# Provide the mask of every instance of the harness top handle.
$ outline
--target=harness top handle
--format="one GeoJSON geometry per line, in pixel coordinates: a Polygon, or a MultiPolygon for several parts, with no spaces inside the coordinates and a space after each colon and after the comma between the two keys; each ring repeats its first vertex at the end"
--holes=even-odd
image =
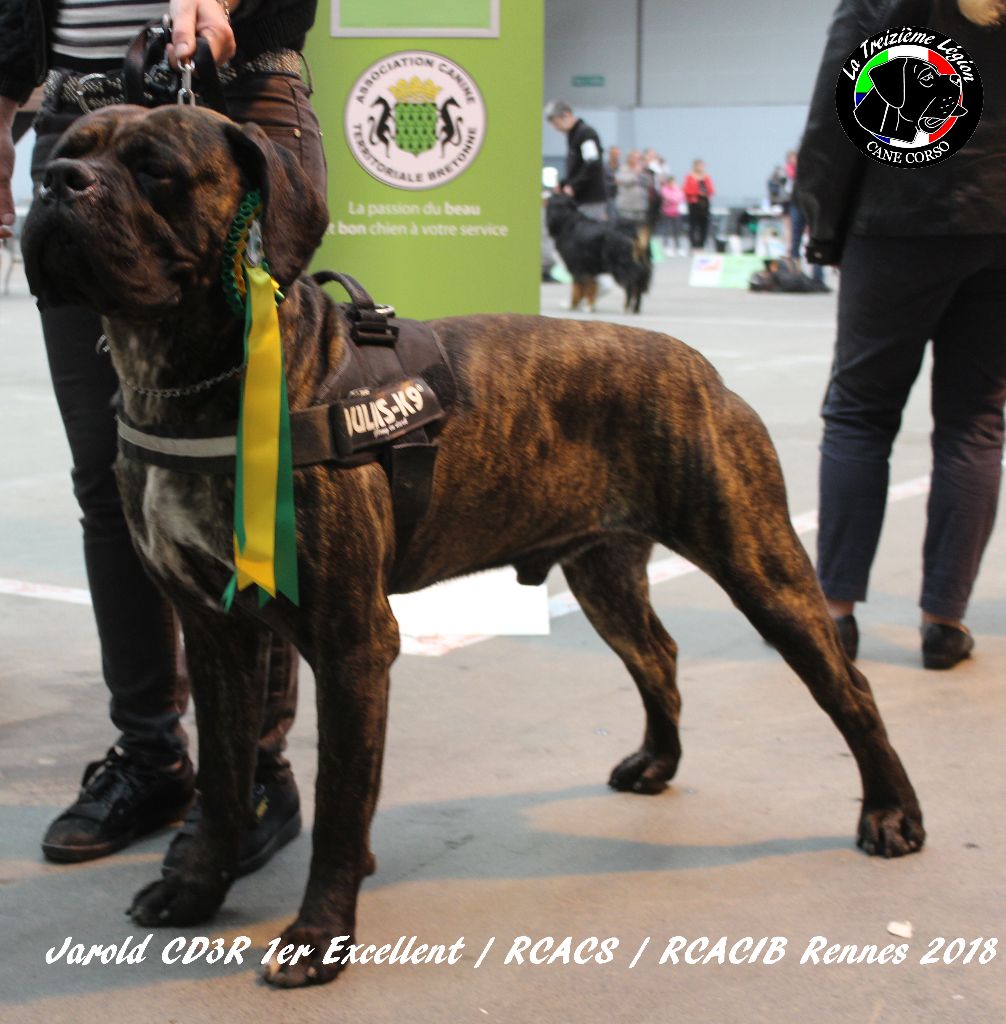
{"type": "Polygon", "coordinates": [[[375,344],[393,346],[397,340],[399,333],[398,326],[389,322],[395,315],[394,308],[387,306],[377,306],[369,294],[357,280],[348,274],[326,270],[313,273],[312,278],[318,285],[335,282],[341,285],[350,296],[350,304],[343,307],[350,322],[353,339],[359,344],[375,344]]]}
{"type": "MultiPolygon", "coordinates": [[[[123,63],[123,86],[126,103],[148,106],[144,86],[145,77],[152,68],[165,61],[166,46],[171,40],[171,22],[165,17],[160,20],[153,20],[144,26],[130,44],[123,63]]],[[[211,49],[206,38],[197,37],[193,62],[199,82],[199,97],[205,105],[228,117],[228,109],[211,49]]]]}

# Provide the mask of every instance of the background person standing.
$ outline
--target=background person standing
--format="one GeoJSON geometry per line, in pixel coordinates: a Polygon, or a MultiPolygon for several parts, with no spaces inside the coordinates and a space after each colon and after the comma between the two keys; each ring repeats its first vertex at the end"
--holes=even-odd
{"type": "Polygon", "coordinates": [[[932,341],[932,474],[923,550],[922,655],[925,668],[948,669],[970,655],[975,643],[962,621],[996,513],[1001,483],[1006,392],[1006,78],[1004,6],[999,0],[896,0],[883,6],[869,0],[843,0],[834,14],[799,155],[795,194],[810,227],[809,261],[841,267],[834,363],[823,406],[824,432],[821,446],[818,574],[848,655],[855,657],[859,643],[854,605],[864,599],[885,512],[891,448],[928,343],[932,341]],[[835,85],[848,54],[886,27],[918,25],[952,38],[973,57],[985,96],[980,120],[970,140],[955,154],[939,163],[915,168],[890,167],[868,158],[846,137],[836,117],[835,85]]]}
{"type": "Polygon", "coordinates": [[[708,234],[710,215],[710,205],[714,190],[712,179],[706,174],[704,162],[700,159],[695,159],[691,170],[684,180],[683,188],[688,208],[688,225],[691,250],[697,252],[704,248],[708,234]]]}
{"type": "Polygon", "coordinates": [[[562,100],[553,100],[545,107],[544,117],[553,127],[567,135],[567,158],[565,174],[560,183],[562,190],[573,197],[582,212],[593,219],[603,221],[608,219],[608,190],[606,185],[602,146],[597,132],[574,114],[572,108],[562,100]]]}

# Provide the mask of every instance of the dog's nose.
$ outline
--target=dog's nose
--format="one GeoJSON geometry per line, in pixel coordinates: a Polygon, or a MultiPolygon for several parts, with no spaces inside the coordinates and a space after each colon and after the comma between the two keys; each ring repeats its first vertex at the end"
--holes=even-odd
{"type": "Polygon", "coordinates": [[[97,184],[97,178],[83,162],[69,159],[56,159],[47,166],[40,192],[43,198],[50,197],[63,201],[73,201],[83,196],[97,184]]]}

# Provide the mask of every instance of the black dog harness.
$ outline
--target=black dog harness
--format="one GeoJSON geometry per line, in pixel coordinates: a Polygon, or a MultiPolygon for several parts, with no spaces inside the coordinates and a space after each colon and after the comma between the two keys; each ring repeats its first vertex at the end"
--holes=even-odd
{"type": "MultiPolygon", "coordinates": [[[[312,276],[317,283],[339,282],[351,299],[340,307],[350,326],[343,363],[324,381],[311,407],[291,412],[290,419],[294,469],[325,463],[346,469],[378,461],[390,480],[398,548],[403,550],[429,505],[439,434],[455,401],[455,381],[448,357],[435,331],[423,322],[397,318],[391,307],[377,306],[360,284],[351,276],[324,270],[312,276]]],[[[126,458],[182,472],[233,476],[236,464],[236,422],[207,427],[156,427],[136,425],[120,409],[118,427],[120,451],[126,458]]]]}

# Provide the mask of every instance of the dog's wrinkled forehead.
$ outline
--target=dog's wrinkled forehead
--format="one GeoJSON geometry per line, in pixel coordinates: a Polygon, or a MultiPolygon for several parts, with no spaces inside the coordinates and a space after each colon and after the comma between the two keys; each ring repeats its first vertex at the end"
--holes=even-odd
{"type": "Polygon", "coordinates": [[[190,171],[206,162],[221,163],[227,161],[230,152],[225,133],[226,119],[207,111],[200,111],[195,117],[179,107],[164,107],[153,110],[137,106],[121,105],[99,109],[82,117],[67,131],[53,150],[52,158],[129,161],[153,153],[165,157],[176,156],[178,163],[190,171]]]}

